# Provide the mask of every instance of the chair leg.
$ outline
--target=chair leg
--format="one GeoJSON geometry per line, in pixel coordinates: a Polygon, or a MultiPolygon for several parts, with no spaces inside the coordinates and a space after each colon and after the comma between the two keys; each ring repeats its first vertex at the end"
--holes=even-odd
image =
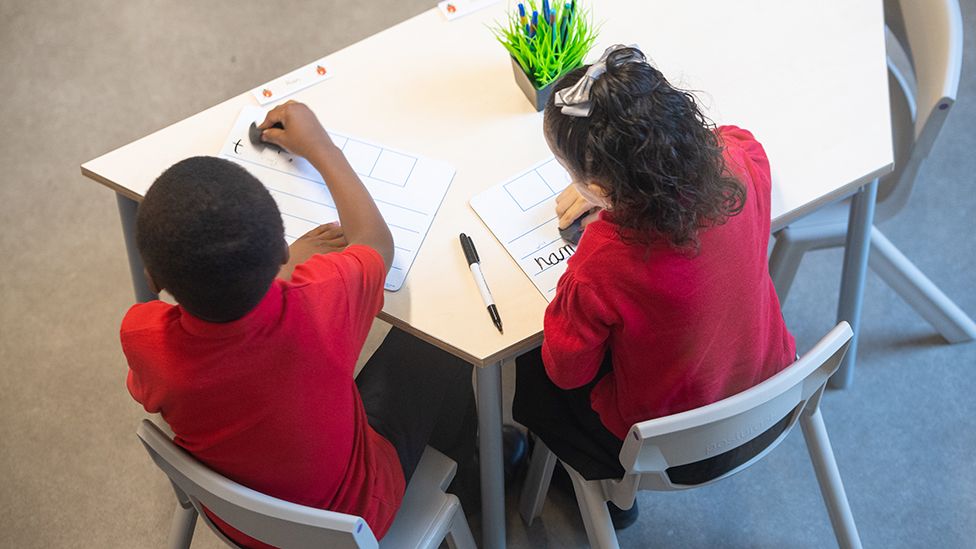
{"type": "Polygon", "coordinates": [[[528,526],[541,514],[549,487],[557,457],[545,445],[540,438],[536,438],[533,452],[526,478],[523,484],[520,500],[520,513],[524,523],[528,526]]]}
{"type": "Polygon", "coordinates": [[[177,500],[176,508],[172,520],[168,543],[169,549],[188,549],[191,544],[197,517],[197,513],[195,509],[192,505],[185,507],[177,500]]]}
{"type": "Polygon", "coordinates": [[[950,343],[961,343],[976,339],[976,323],[957,306],[875,227],[871,234],[872,251],[869,257],[869,265],[876,273],[943,336],[950,343]]]}
{"type": "Polygon", "coordinates": [[[790,228],[787,227],[776,233],[774,246],[769,256],[769,272],[779,299],[781,308],[784,305],[790,289],[794,280],[806,248],[791,239],[790,228]]]}
{"type": "Polygon", "coordinates": [[[598,549],[620,549],[607,506],[607,501],[603,494],[599,481],[587,481],[575,470],[564,464],[566,470],[573,482],[575,492],[590,547],[598,549]]]}
{"type": "Polygon", "coordinates": [[[861,543],[849,504],[835,460],[820,410],[818,407],[812,414],[802,413],[800,419],[801,427],[821,491],[835,534],[839,546],[843,549],[861,549],[861,543]]]}
{"type": "Polygon", "coordinates": [[[477,546],[464,514],[459,506],[454,517],[449,531],[446,540],[450,549],[476,549],[477,546]]]}

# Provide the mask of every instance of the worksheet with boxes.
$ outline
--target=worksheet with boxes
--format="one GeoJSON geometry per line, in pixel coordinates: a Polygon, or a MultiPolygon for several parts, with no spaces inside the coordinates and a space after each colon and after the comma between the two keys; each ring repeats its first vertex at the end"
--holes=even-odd
{"type": "Polygon", "coordinates": [[[555,197],[571,183],[570,177],[553,156],[470,199],[471,206],[536,287],[549,302],[554,297],[558,280],[566,269],[566,260],[575,253],[575,247],[560,237],[555,209],[555,197]]]}
{"type": "MultiPolygon", "coordinates": [[[[367,140],[329,131],[330,136],[343,153],[370,193],[393,234],[395,254],[392,266],[386,280],[385,289],[393,291],[400,289],[423,242],[455,174],[454,168],[447,163],[389,148],[367,140]]],[[[276,200],[282,215],[288,244],[319,225],[338,220],[338,212],[321,175],[304,158],[277,151],[270,147],[256,147],[249,142],[248,131],[251,122],[262,123],[266,111],[259,107],[245,107],[236,121],[219,155],[243,166],[260,180],[276,200]]]]}

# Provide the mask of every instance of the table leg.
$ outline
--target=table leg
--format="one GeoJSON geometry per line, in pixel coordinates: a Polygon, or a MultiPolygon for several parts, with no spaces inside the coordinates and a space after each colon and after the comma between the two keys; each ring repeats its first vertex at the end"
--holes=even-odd
{"type": "Polygon", "coordinates": [[[850,208],[837,317],[838,322],[845,319],[851,326],[853,334],[849,348],[839,368],[829,381],[829,387],[837,389],[847,388],[852,382],[857,351],[863,295],[867,271],[871,236],[878,182],[877,178],[860,189],[853,197],[850,208]]]}
{"type": "Polygon", "coordinates": [[[143,272],[144,267],[136,245],[135,235],[136,217],[138,205],[136,201],[117,193],[117,201],[125,245],[129,263],[131,277],[137,302],[146,302],[158,299],[158,295],[149,288],[143,272]]]}
{"type": "Polygon", "coordinates": [[[488,549],[505,547],[504,471],[503,466],[501,384],[501,361],[485,367],[476,367],[477,375],[478,412],[479,421],[480,468],[482,503],[482,531],[483,547],[488,549]]]}

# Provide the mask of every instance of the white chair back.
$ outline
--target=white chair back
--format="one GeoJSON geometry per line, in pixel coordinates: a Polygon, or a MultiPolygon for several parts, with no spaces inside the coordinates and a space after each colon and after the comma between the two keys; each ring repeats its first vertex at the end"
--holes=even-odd
{"type": "Polygon", "coordinates": [[[214,472],[177,446],[151,421],[143,420],[137,433],[155,463],[171,480],[181,502],[189,501],[200,515],[219,537],[231,543],[204,514],[203,506],[243,533],[269,544],[284,548],[310,547],[351,548],[377,548],[378,543],[367,523],[360,517],[303,506],[268,496],[234,482],[214,472]]]}
{"type": "Polygon", "coordinates": [[[875,221],[883,221],[898,213],[905,205],[910,197],[919,168],[930,152],[957,94],[961,71],[963,47],[963,24],[958,0],[889,0],[885,9],[898,12],[890,23],[893,32],[887,32],[886,39],[890,80],[890,93],[895,159],[895,170],[880,180],[875,221]]]}
{"type": "Polygon", "coordinates": [[[714,482],[743,470],[773,449],[788,433],[802,413],[812,414],[817,411],[821,394],[828,379],[836,370],[848,347],[853,332],[847,322],[841,322],[808,352],[784,370],[756,386],[710,405],[685,412],[634,424],[625,440],[620,455],[621,462],[627,473],[621,481],[603,481],[608,499],[627,508],[638,489],[665,491],[686,489],[714,482]]]}

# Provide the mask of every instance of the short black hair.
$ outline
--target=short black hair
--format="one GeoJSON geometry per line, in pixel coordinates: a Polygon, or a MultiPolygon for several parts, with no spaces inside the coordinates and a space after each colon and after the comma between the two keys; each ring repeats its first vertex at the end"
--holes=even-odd
{"type": "Polygon", "coordinates": [[[136,228],[137,246],[146,268],[158,284],[169,291],[188,312],[207,321],[226,322],[240,318],[260,302],[280,268],[285,252],[283,222],[276,203],[266,188],[244,168],[228,160],[201,156],[183,160],[163,172],[150,187],[138,209],[136,228]]]}
{"type": "MultiPolygon", "coordinates": [[[[608,55],[606,72],[593,82],[590,97],[594,108],[589,118],[564,115],[554,102],[555,92],[545,106],[544,127],[548,140],[574,177],[591,179],[604,189],[613,208],[615,222],[645,243],[662,239],[675,248],[697,251],[699,229],[723,223],[741,211],[746,199],[746,189],[726,168],[723,156],[723,146],[714,132],[714,125],[701,111],[692,93],[672,86],[659,70],[648,64],[640,50],[623,48],[608,55]],[[627,62],[637,56],[642,62],[627,62]]],[[[570,72],[555,85],[554,92],[571,86],[584,76],[588,65],[570,72]]]]}

